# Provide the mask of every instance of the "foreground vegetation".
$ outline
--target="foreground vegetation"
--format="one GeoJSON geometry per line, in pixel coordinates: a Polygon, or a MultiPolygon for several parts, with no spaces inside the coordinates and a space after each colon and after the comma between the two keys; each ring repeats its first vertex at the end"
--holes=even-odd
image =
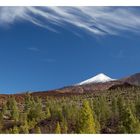
{"type": "Polygon", "coordinates": [[[131,87],[133,88],[116,89],[104,91],[99,91],[95,93],[91,93],[79,95],[64,96],[62,95],[57,97],[55,96],[46,96],[42,98],[40,97],[34,96],[28,93],[26,95],[23,102],[17,102],[15,96],[9,96],[8,100],[5,102],[3,104],[0,111],[0,133],[6,133],[6,134],[10,133],[17,134],[19,133],[24,134],[33,133],[38,134],[42,133],[69,134],[75,133],[84,134],[107,133],[140,133],[140,89],[135,87],[131,87]]]}

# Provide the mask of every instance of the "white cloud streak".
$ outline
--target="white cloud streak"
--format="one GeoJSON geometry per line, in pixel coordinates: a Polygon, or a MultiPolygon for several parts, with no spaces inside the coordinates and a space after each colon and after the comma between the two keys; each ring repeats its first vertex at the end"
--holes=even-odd
{"type": "Polygon", "coordinates": [[[37,48],[35,47],[31,47],[27,49],[34,52],[39,52],[41,51],[37,48]]]}
{"type": "Polygon", "coordinates": [[[0,10],[0,25],[10,25],[15,23],[16,22],[27,21],[32,23],[38,26],[48,29],[52,31],[56,31],[52,25],[59,26],[64,28],[68,28],[68,24],[72,25],[77,28],[91,34],[98,35],[119,35],[122,31],[126,31],[136,33],[140,33],[140,10],[137,9],[133,7],[1,7],[0,10]]]}

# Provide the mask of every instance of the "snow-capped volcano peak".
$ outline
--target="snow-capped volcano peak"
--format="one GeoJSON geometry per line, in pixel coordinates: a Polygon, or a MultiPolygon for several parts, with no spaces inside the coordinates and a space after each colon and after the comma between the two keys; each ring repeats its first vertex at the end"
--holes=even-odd
{"type": "Polygon", "coordinates": [[[116,79],[113,79],[102,73],[99,74],[87,80],[81,82],[76,85],[81,85],[93,83],[102,83],[112,81],[116,79]]]}

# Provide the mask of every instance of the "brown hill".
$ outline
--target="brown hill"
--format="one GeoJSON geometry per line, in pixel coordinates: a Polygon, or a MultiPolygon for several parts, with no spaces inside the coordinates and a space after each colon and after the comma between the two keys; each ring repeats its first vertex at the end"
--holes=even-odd
{"type": "Polygon", "coordinates": [[[121,81],[129,83],[133,85],[135,85],[140,86],[140,73],[135,73],[137,74],[134,74],[125,78],[121,79],[121,81]]]}
{"type": "MultiPolygon", "coordinates": [[[[46,98],[46,96],[55,96],[59,97],[64,96],[76,95],[88,93],[93,93],[97,91],[109,90],[117,88],[125,88],[135,86],[140,86],[140,73],[138,73],[131,76],[118,80],[102,83],[93,83],[89,84],[81,85],[70,86],[59,89],[47,91],[43,91],[33,92],[30,94],[34,96],[34,97],[38,96],[42,98],[46,98]]],[[[0,104],[1,104],[7,100],[9,96],[13,96],[15,97],[17,101],[22,103],[26,94],[27,93],[22,93],[20,94],[12,94],[8,95],[4,94],[0,94],[0,104]]]]}

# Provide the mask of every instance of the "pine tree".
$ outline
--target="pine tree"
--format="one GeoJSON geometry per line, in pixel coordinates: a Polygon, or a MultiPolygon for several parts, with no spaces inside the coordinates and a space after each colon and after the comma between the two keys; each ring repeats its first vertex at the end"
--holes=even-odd
{"type": "Polygon", "coordinates": [[[112,109],[112,113],[114,114],[111,114],[115,117],[119,116],[118,115],[118,110],[117,99],[114,97],[112,100],[112,104],[111,105],[112,109]]]}
{"type": "Polygon", "coordinates": [[[7,103],[3,104],[2,109],[2,113],[5,114],[6,114],[7,110],[7,104],[5,104],[7,103]]]}
{"type": "Polygon", "coordinates": [[[122,113],[120,119],[120,126],[119,131],[122,133],[140,133],[140,123],[139,122],[132,112],[130,108],[125,106],[125,107],[122,108],[122,112],[120,113],[122,113]]]}
{"type": "Polygon", "coordinates": [[[120,118],[123,111],[123,107],[124,108],[126,104],[125,103],[125,99],[124,101],[123,97],[119,96],[117,99],[117,103],[119,116],[120,118]]]}
{"type": "Polygon", "coordinates": [[[28,134],[29,132],[29,128],[27,120],[25,120],[21,127],[21,132],[24,134],[28,134]]]}
{"type": "Polygon", "coordinates": [[[3,112],[0,112],[0,133],[2,129],[4,124],[3,121],[3,112]]]}
{"type": "Polygon", "coordinates": [[[0,115],[0,122],[3,122],[3,112],[1,110],[0,115]]]}
{"type": "Polygon", "coordinates": [[[51,109],[51,118],[58,121],[62,121],[64,117],[63,118],[62,107],[58,105],[57,104],[57,108],[55,107],[56,105],[52,108],[51,109]]]}
{"type": "Polygon", "coordinates": [[[7,106],[8,110],[11,110],[13,105],[13,98],[9,96],[8,100],[7,101],[7,106]]]}
{"type": "Polygon", "coordinates": [[[135,100],[134,102],[130,100],[128,103],[128,105],[130,108],[132,112],[132,113],[136,115],[136,109],[135,100]]]}
{"type": "Polygon", "coordinates": [[[12,133],[15,134],[19,134],[19,132],[18,127],[14,126],[13,130],[12,128],[12,133]]]}
{"type": "Polygon", "coordinates": [[[36,108],[39,114],[43,113],[42,112],[42,102],[41,98],[37,97],[36,102],[36,108]]]}
{"type": "Polygon", "coordinates": [[[55,134],[61,134],[61,128],[59,123],[58,121],[55,129],[55,134]]]}
{"type": "Polygon", "coordinates": [[[19,118],[20,122],[23,123],[26,121],[27,121],[27,113],[26,112],[24,113],[20,113],[19,118]]]}
{"type": "Polygon", "coordinates": [[[30,107],[30,109],[28,113],[28,119],[32,121],[34,118],[36,122],[37,121],[38,121],[45,118],[45,114],[43,112],[42,107],[42,103],[41,99],[37,97],[36,102],[32,104],[34,104],[34,105],[30,107]]]}
{"type": "Polygon", "coordinates": [[[136,109],[136,115],[140,122],[140,99],[139,97],[136,101],[135,107],[136,109]]]}
{"type": "Polygon", "coordinates": [[[93,113],[89,105],[89,103],[86,99],[83,103],[82,107],[80,111],[78,125],[78,133],[85,134],[91,134],[96,132],[95,127],[95,121],[93,117],[93,113]]]}
{"type": "Polygon", "coordinates": [[[19,117],[19,110],[17,104],[17,103],[14,97],[12,97],[10,103],[10,107],[9,105],[11,113],[11,118],[16,121],[18,121],[19,117]]]}
{"type": "Polygon", "coordinates": [[[29,128],[34,128],[37,123],[38,122],[34,119],[30,120],[28,122],[28,128],[31,129],[29,128]]]}
{"type": "Polygon", "coordinates": [[[102,128],[106,126],[106,123],[109,118],[110,118],[111,114],[111,110],[106,99],[106,97],[102,96],[99,98],[99,106],[98,106],[100,110],[100,120],[99,120],[102,126],[102,128]]]}
{"type": "MultiPolygon", "coordinates": [[[[45,119],[45,112],[43,112],[43,108],[42,108],[42,99],[37,97],[37,100],[36,100],[37,104],[36,104],[36,110],[38,114],[38,120],[45,119]]],[[[48,114],[49,116],[50,114],[48,114]]],[[[49,112],[48,112],[49,113],[49,112]]]]}
{"type": "Polygon", "coordinates": [[[51,117],[51,113],[49,108],[47,106],[46,108],[45,115],[46,119],[49,119],[51,117]]]}
{"type": "Polygon", "coordinates": [[[34,107],[35,106],[35,102],[33,97],[28,93],[27,93],[25,97],[25,104],[24,111],[27,113],[29,113],[30,109],[34,107]]]}
{"type": "Polygon", "coordinates": [[[96,114],[95,117],[95,128],[96,132],[95,133],[99,134],[101,129],[100,123],[97,119],[96,114]]]}
{"type": "Polygon", "coordinates": [[[36,126],[35,129],[35,134],[41,134],[41,132],[40,127],[36,126]]]}
{"type": "Polygon", "coordinates": [[[100,112],[101,112],[100,105],[99,101],[97,99],[93,99],[93,106],[92,111],[93,109],[95,113],[98,120],[100,120],[101,115],[100,112]]]}
{"type": "Polygon", "coordinates": [[[68,128],[67,120],[65,119],[63,119],[61,123],[62,132],[63,134],[67,134],[68,128]]]}
{"type": "MultiPolygon", "coordinates": [[[[111,113],[112,113],[110,117],[107,121],[107,124],[105,125],[109,125],[108,127],[113,127],[114,126],[115,127],[119,121],[118,122],[119,118],[119,112],[117,98],[115,97],[113,97],[111,104],[111,113]],[[110,125],[108,124],[112,124],[110,125]]],[[[107,129],[110,131],[112,131],[111,128],[107,129]],[[109,130],[109,129],[110,129],[111,130],[109,130]]],[[[107,126],[105,126],[105,127],[106,127],[107,126]]],[[[116,132],[116,131],[115,130],[115,132],[116,132]]]]}

